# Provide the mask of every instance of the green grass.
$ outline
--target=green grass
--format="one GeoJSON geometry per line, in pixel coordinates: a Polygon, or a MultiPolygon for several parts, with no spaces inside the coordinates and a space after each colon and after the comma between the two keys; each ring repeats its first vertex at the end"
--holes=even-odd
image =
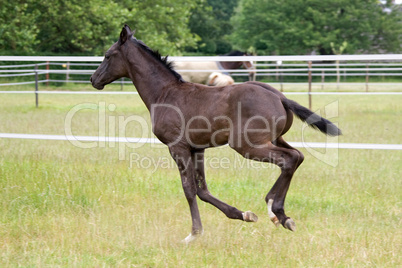
{"type": "MultiPolygon", "coordinates": [[[[67,141],[51,141],[0,139],[0,267],[110,267],[354,267],[400,267],[402,263],[400,255],[402,237],[401,226],[401,151],[367,150],[350,150],[328,151],[338,159],[335,167],[329,166],[302,149],[306,159],[295,175],[286,202],[286,211],[297,223],[297,231],[292,233],[282,228],[276,228],[268,219],[264,198],[279,174],[279,169],[274,166],[245,160],[228,147],[207,150],[206,176],[211,192],[222,200],[243,210],[251,210],[259,216],[258,223],[247,223],[227,219],[219,210],[200,201],[199,205],[205,233],[200,239],[188,247],[179,242],[190,232],[191,222],[188,206],[182,190],[178,171],[171,161],[166,148],[147,145],[135,149],[125,148],[125,160],[119,160],[119,147],[113,144],[87,149],[77,148],[67,141]]],[[[65,134],[65,117],[73,106],[81,103],[116,104],[115,111],[106,110],[106,134],[113,120],[139,114],[149,121],[149,116],[138,96],[88,95],[41,95],[40,109],[34,108],[34,96],[15,94],[0,95],[0,133],[65,134]]],[[[401,143],[401,127],[399,123],[402,113],[401,96],[313,96],[313,109],[324,111],[327,105],[336,102],[339,116],[335,119],[345,134],[339,138],[339,142],[376,143],[401,143]]],[[[85,109],[74,115],[72,130],[75,135],[99,135],[99,110],[85,109]]],[[[284,138],[289,141],[325,141],[326,137],[312,130],[305,130],[299,121],[295,120],[294,126],[284,138]]],[[[127,125],[127,136],[136,137],[142,134],[135,122],[127,125]]],[[[307,105],[307,96],[290,96],[303,105],[307,105]]],[[[331,105],[326,114],[337,112],[331,105]]]]}

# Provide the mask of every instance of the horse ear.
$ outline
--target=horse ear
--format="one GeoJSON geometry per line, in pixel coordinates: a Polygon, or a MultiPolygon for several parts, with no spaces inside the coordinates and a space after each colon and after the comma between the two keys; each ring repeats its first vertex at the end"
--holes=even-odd
{"type": "Polygon", "coordinates": [[[121,34],[120,32],[119,44],[122,45],[130,38],[133,34],[129,26],[126,24],[122,29],[121,34]]]}

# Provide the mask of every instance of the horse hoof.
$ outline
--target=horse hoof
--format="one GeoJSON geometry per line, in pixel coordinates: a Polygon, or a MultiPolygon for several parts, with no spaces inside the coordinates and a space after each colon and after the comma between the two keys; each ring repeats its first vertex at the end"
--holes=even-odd
{"type": "Polygon", "coordinates": [[[294,221],[290,218],[289,218],[285,221],[284,226],[285,228],[290,230],[292,231],[296,231],[296,225],[294,221]]]}
{"type": "Polygon", "coordinates": [[[247,222],[257,222],[258,220],[258,216],[252,212],[251,211],[247,211],[243,213],[243,220],[247,222]]]}
{"type": "Polygon", "coordinates": [[[201,232],[194,235],[191,232],[183,241],[182,239],[182,243],[186,244],[187,245],[193,242],[199,238],[203,233],[203,231],[201,231],[201,232]]]}

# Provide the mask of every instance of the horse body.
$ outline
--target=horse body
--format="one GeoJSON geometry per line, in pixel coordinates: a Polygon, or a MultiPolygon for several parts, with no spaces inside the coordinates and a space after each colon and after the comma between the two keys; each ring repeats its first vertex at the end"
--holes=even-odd
{"type": "MultiPolygon", "coordinates": [[[[227,62],[211,61],[202,61],[200,62],[174,62],[174,66],[176,71],[180,74],[185,81],[196,83],[204,84],[208,84],[208,78],[212,72],[218,72],[223,74],[228,75],[227,70],[231,70],[236,69],[243,67],[249,70],[249,80],[254,82],[255,78],[255,68],[252,62],[248,61],[227,62]],[[205,72],[201,71],[205,69],[205,72]]],[[[248,54],[238,51],[233,51],[223,56],[244,56],[248,54]]]]}
{"type": "Polygon", "coordinates": [[[244,212],[217,199],[209,191],[205,180],[204,165],[204,149],[227,144],[243,156],[250,159],[272,163],[281,167],[281,174],[267,195],[266,200],[271,221],[276,225],[282,224],[286,228],[295,231],[295,222],[284,213],[285,198],[294,172],[303,161],[303,154],[285,142],[282,137],[291,127],[294,114],[310,125],[329,135],[341,135],[340,130],[329,121],[315,114],[306,108],[288,99],[280,92],[264,83],[250,82],[222,87],[210,87],[194,83],[185,82],[167,61],[140,41],[133,38],[130,28],[126,25],[122,30],[119,40],[107,52],[103,61],[91,78],[92,85],[99,90],[107,84],[124,76],[131,79],[145,104],[150,112],[154,134],[167,146],[179,169],[185,195],[190,207],[192,222],[192,230],[185,242],[191,242],[202,233],[202,226],[197,203],[196,196],[220,209],[228,218],[254,222],[259,218],[250,211],[244,212]]]}
{"type": "Polygon", "coordinates": [[[210,61],[205,61],[203,62],[175,62],[175,68],[185,81],[187,81],[195,83],[206,84],[209,76],[212,72],[217,71],[222,71],[219,67],[217,63],[218,62],[210,61]],[[198,71],[198,70],[205,70],[207,71],[203,72],[198,71]],[[188,71],[189,70],[197,70],[197,71],[188,71]]]}
{"type": "Polygon", "coordinates": [[[208,87],[200,84],[187,83],[179,85],[171,89],[168,96],[163,96],[163,103],[154,103],[151,113],[153,120],[153,133],[167,145],[181,142],[190,144],[194,148],[204,148],[220,146],[227,143],[233,148],[239,148],[246,143],[257,145],[261,140],[262,144],[267,140],[274,140],[280,135],[284,134],[284,128],[288,120],[292,120],[292,113],[287,114],[278,96],[257,85],[244,84],[237,86],[215,87],[208,87]],[[244,136],[243,133],[255,131],[253,135],[244,136]],[[273,108],[274,112],[267,111],[266,106],[273,108]]]}

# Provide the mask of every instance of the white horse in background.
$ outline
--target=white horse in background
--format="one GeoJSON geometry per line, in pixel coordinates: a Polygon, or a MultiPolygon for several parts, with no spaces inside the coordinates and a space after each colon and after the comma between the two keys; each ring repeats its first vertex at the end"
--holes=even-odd
{"type": "Polygon", "coordinates": [[[174,62],[174,67],[176,71],[180,74],[185,81],[191,82],[195,83],[206,84],[209,76],[212,72],[217,71],[215,72],[222,71],[219,67],[217,63],[218,62],[211,61],[209,62],[174,62]],[[200,70],[205,70],[205,72],[204,72],[200,70]]]}
{"type": "Polygon", "coordinates": [[[222,86],[233,85],[234,83],[234,81],[232,77],[228,75],[220,73],[221,72],[213,72],[213,73],[209,75],[207,83],[208,86],[222,86]]]}
{"type": "MultiPolygon", "coordinates": [[[[182,77],[186,81],[195,83],[206,84],[208,83],[208,78],[212,72],[219,72],[229,76],[229,73],[225,70],[230,70],[237,69],[243,66],[246,69],[250,70],[249,75],[249,80],[254,81],[255,79],[255,69],[253,63],[249,61],[230,62],[208,61],[203,62],[174,62],[174,68],[182,77]],[[202,71],[205,70],[205,72],[202,71]]],[[[234,51],[223,56],[245,56],[248,54],[238,51],[234,51]]]]}

